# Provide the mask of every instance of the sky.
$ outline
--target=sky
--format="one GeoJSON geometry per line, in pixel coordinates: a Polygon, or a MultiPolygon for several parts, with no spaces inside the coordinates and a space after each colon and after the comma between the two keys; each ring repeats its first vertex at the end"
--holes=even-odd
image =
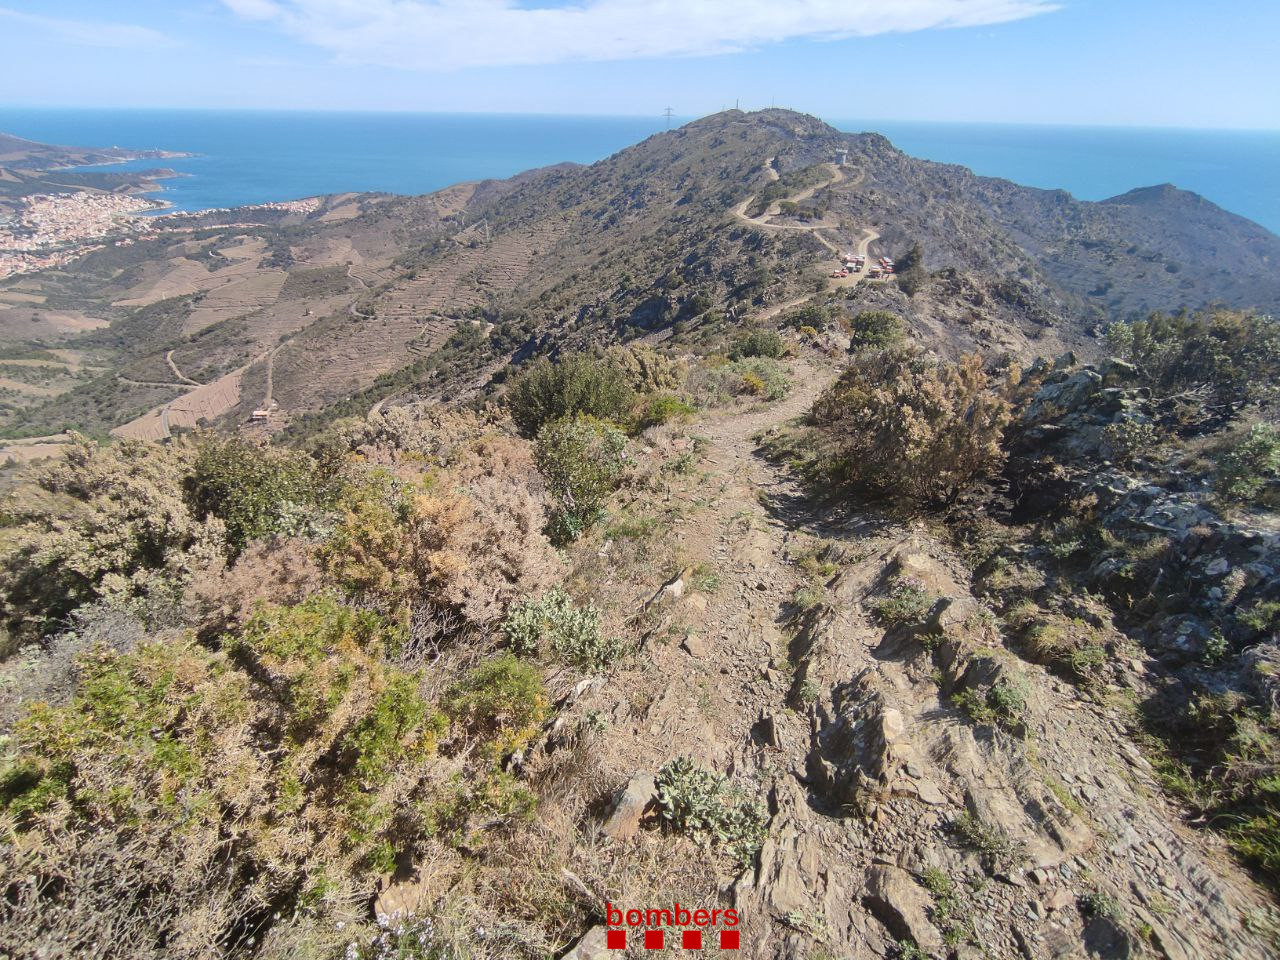
{"type": "Polygon", "coordinates": [[[0,106],[33,107],[300,109],[654,115],[669,107],[681,118],[732,107],[786,106],[828,118],[1280,130],[1280,0],[1225,0],[1216,4],[1178,0],[552,0],[111,0],[0,0],[0,106]]]}

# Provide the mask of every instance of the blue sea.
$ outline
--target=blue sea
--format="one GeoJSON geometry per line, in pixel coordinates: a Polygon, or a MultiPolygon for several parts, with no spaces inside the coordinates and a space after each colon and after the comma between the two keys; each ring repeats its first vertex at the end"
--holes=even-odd
{"type": "MultiPolygon", "coordinates": [[[[348,191],[429,192],[459,181],[512,175],[520,171],[562,161],[592,162],[666,128],[664,118],[299,112],[41,110],[0,108],[0,131],[50,143],[178,151],[197,155],[162,162],[185,175],[165,182],[162,198],[179,210],[232,206],[348,191]]],[[[1003,177],[1031,186],[1066,189],[1080,199],[1100,200],[1140,186],[1171,182],[1280,233],[1280,132],[1249,132],[888,122],[832,119],[843,131],[880,131],[908,153],[931,160],[964,164],[980,174],[1003,177]]],[[[143,161],[111,169],[155,167],[157,161],[143,161]]]]}

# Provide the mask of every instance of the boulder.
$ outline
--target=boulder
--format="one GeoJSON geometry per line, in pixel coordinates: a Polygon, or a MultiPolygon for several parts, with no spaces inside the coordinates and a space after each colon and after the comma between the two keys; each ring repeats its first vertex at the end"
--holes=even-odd
{"type": "Polygon", "coordinates": [[[602,926],[597,926],[588,931],[560,960],[610,960],[617,955],[616,951],[610,951],[606,945],[606,939],[607,929],[602,926]]]}
{"type": "Polygon", "coordinates": [[[704,641],[700,635],[693,633],[688,633],[680,644],[681,648],[687,653],[694,658],[701,659],[706,656],[706,646],[704,641]]]}
{"type": "Polygon", "coordinates": [[[623,789],[619,791],[610,814],[601,827],[601,832],[612,839],[623,840],[633,837],[638,831],[645,815],[656,793],[656,782],[652,775],[644,773],[635,773],[623,789]]]}
{"type": "Polygon", "coordinates": [[[981,643],[991,638],[993,618],[982,604],[971,597],[960,596],[945,599],[933,609],[925,629],[930,633],[961,644],[968,642],[981,643]]]}
{"type": "Polygon", "coordinates": [[[842,691],[833,704],[837,712],[833,715],[820,708],[818,714],[819,726],[813,749],[808,758],[810,775],[816,784],[820,784],[836,804],[859,808],[870,796],[888,792],[899,768],[909,756],[913,756],[903,714],[897,709],[888,705],[880,692],[874,692],[858,697],[849,690],[842,691]]]}
{"type": "Polygon", "coordinates": [[[1024,419],[1029,423],[1056,419],[1061,412],[1075,412],[1086,406],[1089,402],[1103,387],[1103,377],[1094,369],[1084,368],[1053,382],[1047,382],[1038,392],[1029,406],[1024,419]]]}
{"type": "Polygon", "coordinates": [[[655,593],[644,605],[644,609],[648,610],[653,606],[680,599],[685,593],[687,580],[692,572],[692,568],[684,568],[674,577],[661,586],[655,593]]]}
{"type": "Polygon", "coordinates": [[[925,890],[918,885],[909,873],[895,866],[875,865],[867,870],[865,902],[867,906],[895,938],[912,942],[923,951],[930,953],[943,949],[943,941],[939,932],[929,920],[930,898],[925,890]]]}

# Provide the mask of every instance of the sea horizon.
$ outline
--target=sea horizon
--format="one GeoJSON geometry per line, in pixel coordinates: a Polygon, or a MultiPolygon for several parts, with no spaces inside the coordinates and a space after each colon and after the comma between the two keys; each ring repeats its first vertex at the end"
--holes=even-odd
{"type": "MultiPolygon", "coordinates": [[[[171,151],[192,156],[109,165],[112,170],[170,167],[183,176],[163,181],[153,196],[177,211],[229,207],[346,192],[428,193],[462,181],[506,177],[559,162],[592,163],[669,127],[664,116],[625,115],[175,108],[136,109],[0,107],[0,131],[29,139],[65,145],[171,151]]],[[[1030,187],[1065,190],[1080,200],[1101,201],[1138,188],[1167,183],[1200,194],[1225,209],[1280,234],[1280,131],[1233,129],[945,121],[894,121],[823,117],[841,131],[880,133],[907,153],[927,160],[963,165],[979,175],[1004,178],[1030,187]]],[[[672,128],[693,119],[673,116],[672,128]]]]}

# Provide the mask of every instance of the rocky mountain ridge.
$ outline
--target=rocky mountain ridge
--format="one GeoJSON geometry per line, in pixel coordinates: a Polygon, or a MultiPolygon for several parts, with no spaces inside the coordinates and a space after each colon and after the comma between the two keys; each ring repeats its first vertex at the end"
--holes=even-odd
{"type": "MultiPolygon", "coordinates": [[[[730,110],[654,137],[590,166],[560,165],[499,182],[461,185],[425,198],[347,195],[326,199],[309,213],[263,210],[181,217],[155,235],[95,253],[69,269],[11,282],[0,293],[0,330],[24,339],[54,317],[46,345],[108,347],[124,381],[109,376],[50,399],[37,393],[23,400],[22,433],[48,433],[65,426],[118,427],[164,395],[125,382],[165,383],[169,356],[199,381],[217,380],[208,397],[177,406],[179,422],[227,417],[243,422],[255,408],[274,399],[284,420],[341,403],[374,387],[382,394],[414,384],[436,393],[473,389],[476,371],[497,372],[508,357],[548,345],[654,336],[717,316],[733,318],[793,300],[838,264],[833,251],[866,244],[871,255],[900,255],[919,242],[926,271],[957,270],[941,287],[903,296],[870,284],[856,288],[869,303],[888,296],[938,339],[1024,354],[1089,348],[1097,324],[1148,310],[1219,303],[1272,309],[1280,300],[1275,271],[1280,241],[1260,228],[1181,193],[1147,190],[1100,204],[1077,202],[1062,192],[1035,190],[906,156],[877,134],[842,134],[813,117],[772,109],[749,114],[730,110]],[[422,371],[463,319],[494,325],[495,337],[471,348],[462,380],[422,371]],[[751,196],[798,195],[808,189],[807,210],[785,211],[768,225],[731,215],[751,196]],[[822,185],[836,160],[843,160],[841,181],[822,185]],[[73,332],[106,323],[123,334],[73,332]],[[957,297],[956,286],[987,291],[957,297]]],[[[153,408],[138,434],[159,429],[159,407],[153,408]]]]}

